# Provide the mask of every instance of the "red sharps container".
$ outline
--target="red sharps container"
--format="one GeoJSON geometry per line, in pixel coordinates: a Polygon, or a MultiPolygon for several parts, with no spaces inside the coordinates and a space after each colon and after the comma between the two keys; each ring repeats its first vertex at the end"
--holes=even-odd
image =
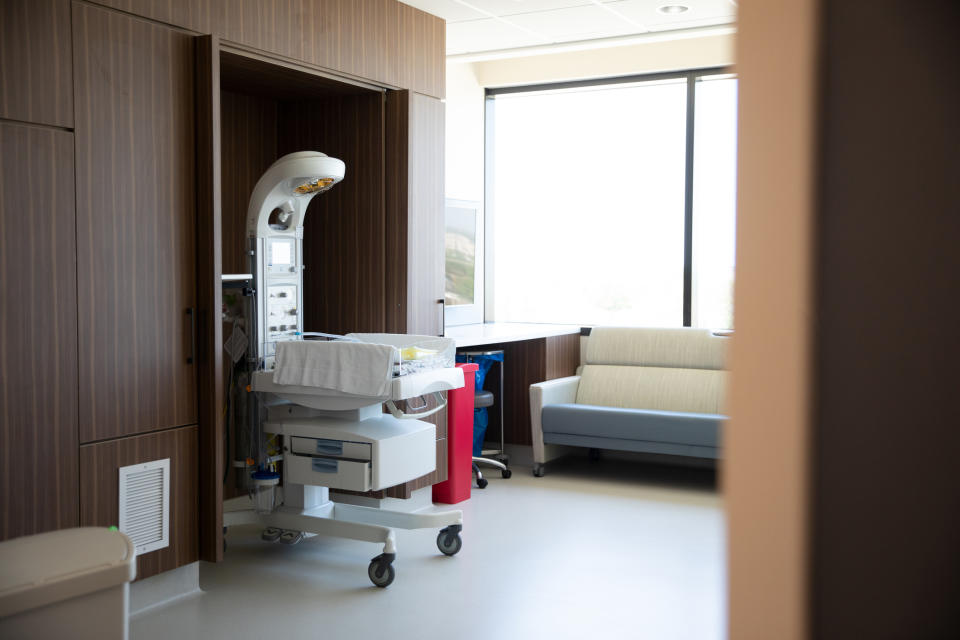
{"type": "Polygon", "coordinates": [[[464,387],[448,392],[447,421],[447,481],[433,485],[432,496],[434,502],[449,504],[457,503],[469,498],[472,484],[472,464],[475,376],[478,366],[474,363],[462,363],[455,365],[464,371],[464,387]]]}

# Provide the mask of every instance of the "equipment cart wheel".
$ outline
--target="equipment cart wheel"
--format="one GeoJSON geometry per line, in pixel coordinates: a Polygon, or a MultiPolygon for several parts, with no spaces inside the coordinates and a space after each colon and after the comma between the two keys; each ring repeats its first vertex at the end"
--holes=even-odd
{"type": "Polygon", "coordinates": [[[395,570],[391,564],[395,557],[395,554],[382,554],[371,560],[368,570],[368,577],[375,586],[380,588],[384,588],[390,585],[395,579],[395,570]]]}
{"type": "Polygon", "coordinates": [[[437,544],[438,548],[444,555],[453,556],[457,554],[462,549],[462,539],[459,532],[462,530],[462,525],[450,525],[439,532],[437,539],[437,544]]]}
{"type": "Polygon", "coordinates": [[[509,469],[503,469],[501,473],[503,479],[509,479],[512,475],[512,471],[509,469]]]}

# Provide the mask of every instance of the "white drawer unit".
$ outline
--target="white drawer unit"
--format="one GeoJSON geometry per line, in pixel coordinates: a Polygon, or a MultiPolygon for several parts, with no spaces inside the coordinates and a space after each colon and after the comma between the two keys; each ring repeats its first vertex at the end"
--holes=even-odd
{"type": "Polygon", "coordinates": [[[289,437],[290,441],[289,449],[291,453],[303,455],[331,457],[362,461],[371,461],[371,445],[366,443],[327,439],[296,437],[289,437]]]}
{"type": "Polygon", "coordinates": [[[377,490],[401,484],[432,472],[436,466],[436,430],[434,425],[419,420],[395,418],[387,413],[359,421],[324,417],[290,417],[278,407],[264,424],[265,432],[283,435],[285,477],[283,482],[362,491],[377,490]],[[311,460],[328,459],[339,463],[334,471],[332,462],[311,462],[311,460]],[[360,483],[365,488],[357,488],[360,483]]]}
{"type": "Polygon", "coordinates": [[[286,481],[292,483],[308,485],[322,486],[330,488],[363,492],[371,490],[371,462],[345,460],[325,457],[313,457],[301,455],[289,455],[284,458],[286,481]]]}

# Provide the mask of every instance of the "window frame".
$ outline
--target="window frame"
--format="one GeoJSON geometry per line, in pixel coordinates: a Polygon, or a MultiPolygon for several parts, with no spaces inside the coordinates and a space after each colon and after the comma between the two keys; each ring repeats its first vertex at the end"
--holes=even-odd
{"type": "MultiPolygon", "coordinates": [[[[445,220],[448,217],[446,213],[450,208],[468,209],[474,211],[475,219],[475,245],[476,251],[474,261],[474,304],[456,305],[448,305],[444,302],[444,326],[449,327],[483,323],[485,319],[484,303],[485,295],[485,252],[484,243],[485,229],[484,210],[481,202],[448,198],[445,201],[445,220]]],[[[446,222],[443,235],[446,239],[446,222]]],[[[443,292],[446,300],[446,285],[443,292]]],[[[446,260],[446,249],[444,249],[444,260],[446,260]]]]}
{"type": "Polygon", "coordinates": [[[493,237],[496,221],[496,214],[493,196],[493,169],[495,114],[494,106],[497,95],[595,87],[611,85],[679,79],[686,79],[686,121],[685,144],[683,269],[682,327],[692,327],[693,281],[693,211],[696,87],[699,78],[708,76],[729,75],[736,77],[734,69],[728,66],[716,66],[669,72],[649,73],[594,79],[504,87],[485,88],[484,107],[484,150],[483,263],[483,296],[484,304],[483,321],[488,322],[495,317],[494,291],[496,286],[493,267],[495,260],[494,242],[485,240],[493,237]]]}

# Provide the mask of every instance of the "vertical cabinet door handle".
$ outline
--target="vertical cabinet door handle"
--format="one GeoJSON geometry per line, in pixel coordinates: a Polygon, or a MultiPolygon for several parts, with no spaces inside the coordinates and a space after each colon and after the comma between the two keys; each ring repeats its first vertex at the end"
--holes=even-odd
{"type": "Polygon", "coordinates": [[[194,307],[186,308],[186,313],[190,319],[190,354],[186,360],[186,364],[193,364],[195,356],[196,336],[196,315],[194,307]]]}
{"type": "Polygon", "coordinates": [[[440,315],[440,331],[438,335],[440,337],[444,337],[445,333],[445,299],[441,298],[437,299],[437,303],[440,307],[441,312],[440,315]]]}

